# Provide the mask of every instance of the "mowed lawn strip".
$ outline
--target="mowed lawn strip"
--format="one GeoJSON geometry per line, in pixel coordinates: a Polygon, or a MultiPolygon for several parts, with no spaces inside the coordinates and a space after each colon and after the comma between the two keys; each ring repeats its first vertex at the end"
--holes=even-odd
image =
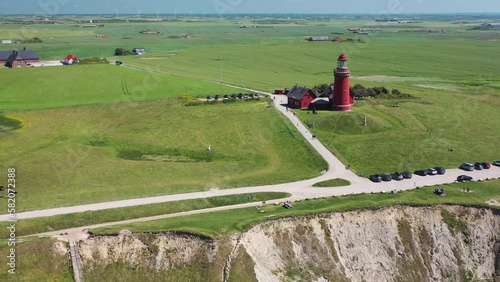
{"type": "Polygon", "coordinates": [[[351,185],[351,182],[347,180],[336,178],[338,179],[334,179],[321,182],[314,184],[313,187],[327,187],[325,188],[332,187],[338,187],[347,186],[351,185]]]}
{"type": "MultiPolygon", "coordinates": [[[[111,222],[169,214],[187,211],[212,208],[226,206],[288,198],[291,194],[279,192],[262,192],[260,193],[254,193],[213,197],[199,199],[187,200],[141,206],[94,211],[33,219],[19,220],[16,225],[16,236],[22,236],[47,232],[97,224],[111,222]]],[[[0,239],[8,238],[7,230],[1,230],[0,235],[0,239]]]]}
{"type": "Polygon", "coordinates": [[[442,186],[445,190],[447,196],[438,196],[433,193],[435,186],[392,194],[364,194],[294,202],[292,209],[286,209],[279,205],[275,205],[270,202],[265,208],[249,208],[229,211],[217,212],[139,223],[92,230],[95,234],[116,234],[121,230],[126,229],[136,232],[157,232],[171,230],[177,230],[219,238],[238,232],[242,232],[254,225],[265,221],[285,217],[364,209],[377,209],[395,205],[408,205],[421,206],[447,204],[489,207],[485,202],[491,200],[500,201],[500,195],[498,194],[499,180],[454,184],[442,186]],[[471,193],[462,192],[467,188],[471,189],[471,193]]]}
{"type": "MultiPolygon", "coordinates": [[[[257,186],[290,182],[316,177],[326,168],[326,163],[287,120],[268,105],[267,99],[185,107],[182,101],[173,98],[160,100],[129,103],[79,106],[18,112],[13,113],[8,117],[22,121],[22,129],[0,133],[0,171],[12,167],[16,168],[17,196],[16,212],[32,210],[128,199],[238,187],[257,186]],[[211,153],[207,151],[209,145],[212,149],[211,153]]],[[[7,174],[0,174],[0,183],[5,183],[7,174]]],[[[1,198],[0,205],[7,202],[7,198],[1,198]]]]}

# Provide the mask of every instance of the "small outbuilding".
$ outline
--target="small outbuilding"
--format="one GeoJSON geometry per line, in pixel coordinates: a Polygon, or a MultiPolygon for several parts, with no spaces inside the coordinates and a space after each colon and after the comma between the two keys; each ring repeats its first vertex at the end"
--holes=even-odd
{"type": "Polygon", "coordinates": [[[305,87],[295,85],[290,91],[287,95],[288,101],[288,107],[292,108],[303,109],[309,109],[309,107],[313,100],[317,99],[317,95],[310,89],[305,87]]]}
{"type": "Polygon", "coordinates": [[[146,53],[145,48],[134,48],[132,51],[134,55],[141,55],[146,53]]]}
{"type": "Polygon", "coordinates": [[[330,38],[327,36],[313,36],[309,37],[308,41],[313,42],[326,41],[330,41],[330,38]]]}

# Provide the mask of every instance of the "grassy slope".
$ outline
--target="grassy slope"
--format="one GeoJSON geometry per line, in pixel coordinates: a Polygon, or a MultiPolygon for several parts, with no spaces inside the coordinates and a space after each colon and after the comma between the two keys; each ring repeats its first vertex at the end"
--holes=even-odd
{"type": "Polygon", "coordinates": [[[222,188],[288,182],[315,176],[325,168],[325,163],[301,138],[299,133],[272,109],[268,108],[266,101],[191,107],[185,107],[176,98],[157,101],[83,106],[33,111],[17,112],[12,116],[24,122],[24,128],[0,135],[0,159],[7,160],[0,165],[3,171],[12,166],[16,168],[19,193],[18,211],[64,206],[105,201],[206,190],[216,187],[222,188]],[[130,150],[155,151],[168,155],[168,161],[137,161],[120,158],[122,152],[126,155],[130,150]],[[212,145],[213,151],[210,155],[205,151],[208,145],[212,145]],[[189,157],[209,157],[209,162],[189,157]],[[177,154],[186,155],[187,160],[177,156],[177,154]]]}
{"type": "MultiPolygon", "coordinates": [[[[7,275],[8,267],[6,263],[2,263],[0,270],[0,281],[55,281],[53,282],[73,281],[73,273],[69,265],[70,260],[69,255],[65,256],[56,253],[53,248],[55,241],[48,239],[41,239],[37,240],[20,243],[16,246],[16,275],[7,275]]],[[[0,256],[5,259],[10,253],[6,241],[0,241],[0,256]]]]}
{"type": "Polygon", "coordinates": [[[485,201],[493,199],[499,201],[500,197],[497,191],[500,181],[495,181],[455,184],[443,186],[447,195],[443,197],[437,196],[433,193],[435,187],[430,187],[398,193],[394,195],[388,194],[366,194],[296,202],[293,209],[286,209],[281,206],[269,205],[263,209],[264,213],[255,208],[240,209],[227,212],[216,212],[193,216],[182,217],[114,227],[97,229],[92,231],[100,234],[113,233],[126,229],[138,232],[149,232],[161,230],[179,230],[201,234],[213,237],[223,237],[237,232],[241,232],[253,225],[274,218],[319,213],[351,210],[380,208],[398,204],[417,205],[450,204],[472,205],[485,206],[485,201]],[[465,193],[461,191],[466,188],[470,188],[473,193],[465,193]]]}

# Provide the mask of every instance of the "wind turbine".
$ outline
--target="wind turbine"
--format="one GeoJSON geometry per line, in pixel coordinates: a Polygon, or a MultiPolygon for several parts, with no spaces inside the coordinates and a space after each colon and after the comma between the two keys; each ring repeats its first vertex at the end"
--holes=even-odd
{"type": "Polygon", "coordinates": [[[116,9],[116,18],[119,19],[119,11],[120,10],[116,9]]]}
{"type": "Polygon", "coordinates": [[[174,11],[174,20],[176,17],[176,11],[174,11]]]}
{"type": "Polygon", "coordinates": [[[156,15],[157,13],[157,19],[159,19],[159,14],[160,10],[157,10],[156,15]]]}
{"type": "Polygon", "coordinates": [[[190,12],[190,20],[192,16],[192,11],[190,10],[189,14],[190,12]]]}
{"type": "Polygon", "coordinates": [[[143,11],[141,10],[136,11],[138,12],[138,18],[140,19],[141,18],[141,14],[139,14],[143,11]]]}

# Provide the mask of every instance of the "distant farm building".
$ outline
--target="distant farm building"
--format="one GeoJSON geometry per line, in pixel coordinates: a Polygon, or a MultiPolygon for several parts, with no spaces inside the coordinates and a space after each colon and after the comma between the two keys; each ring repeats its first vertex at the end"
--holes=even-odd
{"type": "Polygon", "coordinates": [[[160,33],[159,31],[151,30],[146,30],[144,31],[139,32],[142,34],[160,34],[160,33]]]}
{"type": "Polygon", "coordinates": [[[2,40],[2,44],[12,44],[13,43],[12,40],[2,40]]]}
{"type": "Polygon", "coordinates": [[[40,58],[34,51],[28,50],[18,51],[12,50],[14,51],[0,51],[0,64],[10,68],[26,67],[30,64],[40,62],[40,58]]]}
{"type": "Polygon", "coordinates": [[[72,54],[69,55],[63,60],[60,62],[64,65],[71,65],[77,62],[77,60],[78,60],[76,55],[72,54]]]}
{"type": "Polygon", "coordinates": [[[185,34],[185,39],[190,39],[192,36],[189,34],[185,34]]]}
{"type": "Polygon", "coordinates": [[[483,26],[491,28],[500,28],[500,23],[487,23],[483,24],[483,26]]]}
{"type": "Polygon", "coordinates": [[[146,53],[145,48],[134,48],[132,51],[134,55],[141,55],[146,53]]]}
{"type": "Polygon", "coordinates": [[[299,86],[295,85],[290,91],[287,95],[288,99],[288,107],[293,108],[304,109],[308,109],[313,100],[314,100],[318,97],[317,96],[311,89],[304,87],[299,86]]]}
{"type": "Polygon", "coordinates": [[[312,36],[308,38],[308,41],[313,42],[330,41],[330,38],[327,36],[312,36]]]}
{"type": "Polygon", "coordinates": [[[241,25],[240,28],[256,28],[256,26],[254,25],[241,25]]]}
{"type": "Polygon", "coordinates": [[[99,34],[95,36],[98,38],[106,38],[104,39],[110,38],[110,35],[108,34],[99,34]]]}
{"type": "Polygon", "coordinates": [[[333,42],[338,42],[340,43],[344,40],[340,37],[335,37],[334,39],[333,37],[333,42]]]}

